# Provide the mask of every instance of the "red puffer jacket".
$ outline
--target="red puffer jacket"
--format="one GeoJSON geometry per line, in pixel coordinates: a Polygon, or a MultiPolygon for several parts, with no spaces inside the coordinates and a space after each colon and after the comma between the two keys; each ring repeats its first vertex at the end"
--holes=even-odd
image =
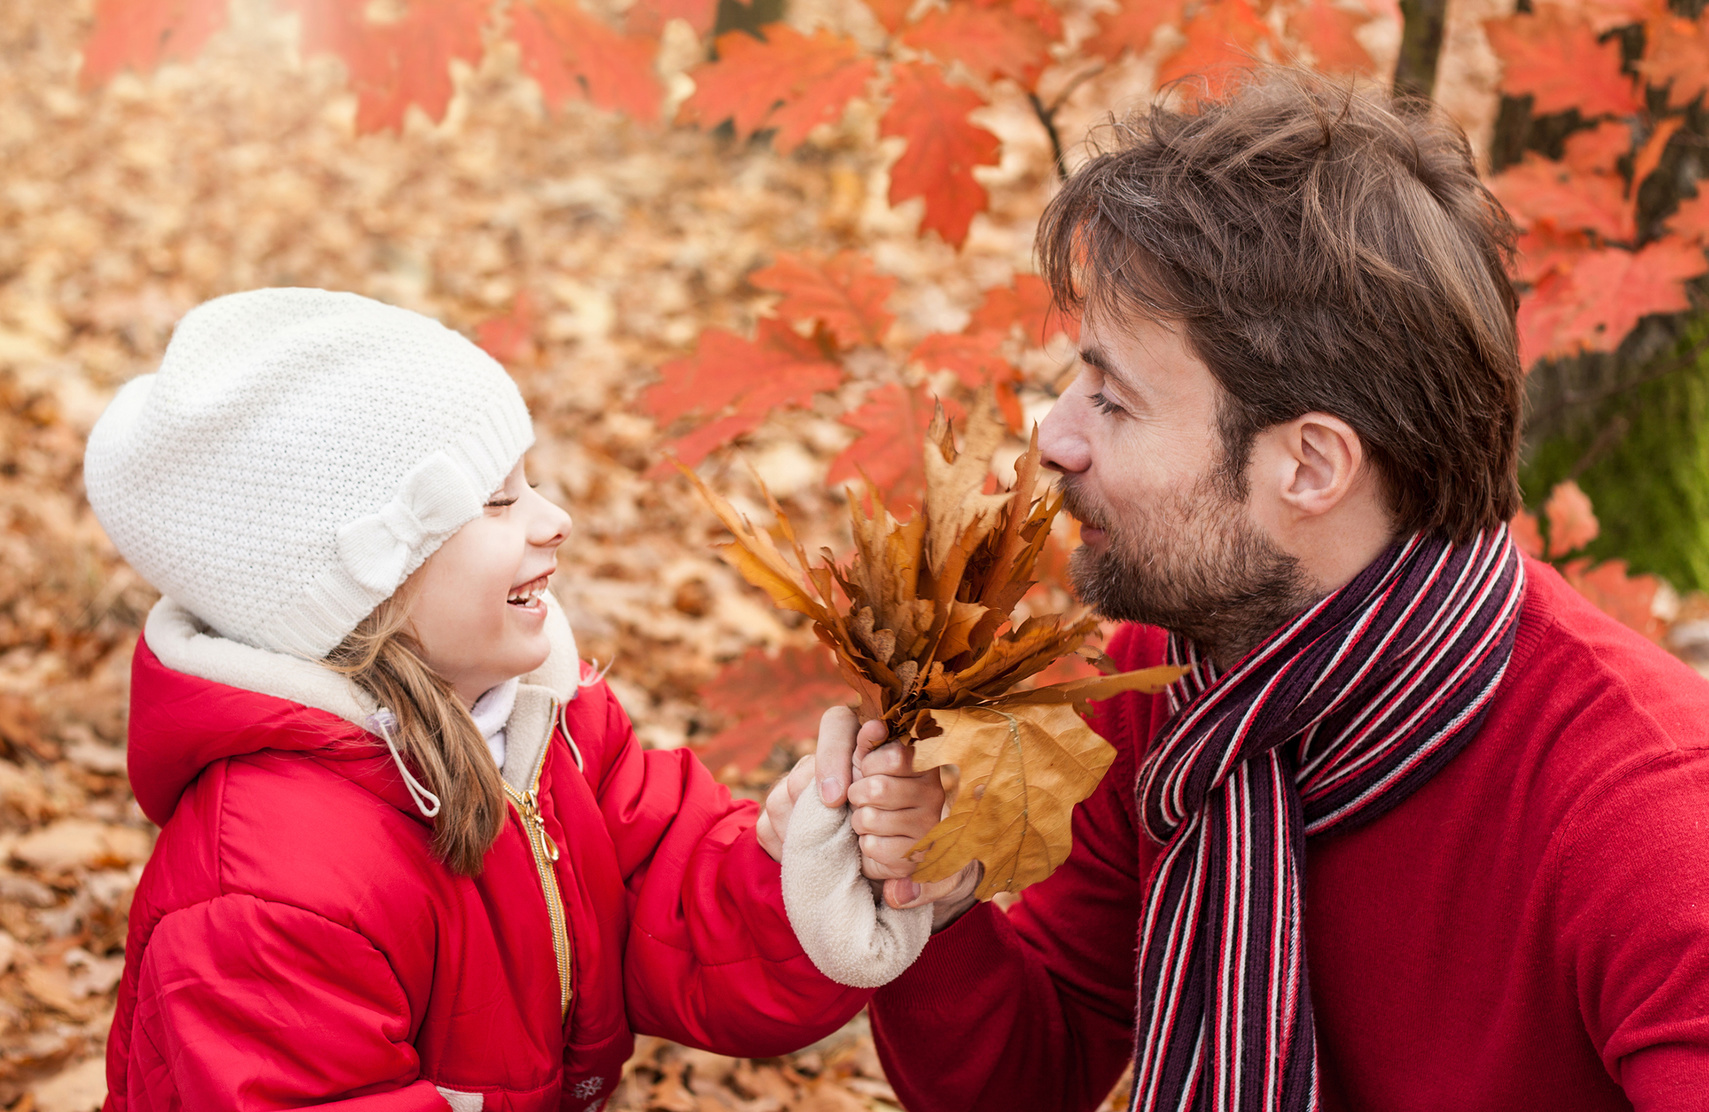
{"type": "Polygon", "coordinates": [[[138,802],[164,830],[133,901],[122,990],[108,1050],[108,1110],[336,1108],[352,1112],[597,1110],[618,1079],[637,1030],[733,1055],[771,1056],[815,1040],[853,1016],[870,994],[830,983],[803,954],[783,912],[779,867],[755,841],[755,805],[734,801],[687,751],[641,751],[626,717],[602,681],[585,687],[566,623],[558,622],[552,661],[523,682],[507,731],[508,821],[477,879],[458,877],[430,855],[430,826],[413,803],[384,744],[357,724],[368,712],[350,684],[319,667],[206,635],[188,614],[164,599],[152,615],[134,658],[129,766],[138,802]]]}

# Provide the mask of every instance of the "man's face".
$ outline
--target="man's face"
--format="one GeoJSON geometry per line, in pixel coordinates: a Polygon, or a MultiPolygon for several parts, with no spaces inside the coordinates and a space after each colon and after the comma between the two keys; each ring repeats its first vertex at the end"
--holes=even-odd
{"type": "Polygon", "coordinates": [[[1279,548],[1254,520],[1249,498],[1235,498],[1217,422],[1220,388],[1207,366],[1191,352],[1180,327],[1142,319],[1124,319],[1118,329],[1105,313],[1091,310],[1083,323],[1080,374],[1040,426],[1040,444],[1045,463],[1062,474],[1066,509],[1081,522],[1082,547],[1073,554],[1071,568],[1080,598],[1108,618],[1154,624],[1196,640],[1225,668],[1316,598],[1297,560],[1279,548]]]}

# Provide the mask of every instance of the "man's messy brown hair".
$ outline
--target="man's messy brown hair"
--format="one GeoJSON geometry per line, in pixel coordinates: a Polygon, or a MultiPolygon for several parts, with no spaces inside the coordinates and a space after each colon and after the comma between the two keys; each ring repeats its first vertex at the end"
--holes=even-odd
{"type": "Polygon", "coordinates": [[[1397,529],[1462,541],[1507,522],[1520,506],[1517,475],[1523,376],[1516,349],[1516,296],[1507,273],[1515,232],[1503,209],[1479,180],[1470,146],[1458,127],[1425,107],[1290,68],[1260,68],[1226,93],[1175,111],[1159,107],[1114,127],[1114,142],[1071,176],[1042,219],[1037,240],[1041,271],[1060,305],[1106,314],[1116,327],[1127,314],[1174,322],[1220,384],[1224,476],[1238,496],[1255,433],[1314,411],[1342,418],[1357,432],[1380,478],[1397,529]]]}

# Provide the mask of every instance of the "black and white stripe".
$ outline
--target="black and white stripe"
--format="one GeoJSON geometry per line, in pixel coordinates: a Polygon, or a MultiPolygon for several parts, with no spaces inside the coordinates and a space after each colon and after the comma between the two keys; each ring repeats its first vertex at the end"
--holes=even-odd
{"type": "Polygon", "coordinates": [[[1189,643],[1171,635],[1168,658],[1190,669],[1168,692],[1174,715],[1153,741],[1137,782],[1140,822],[1162,848],[1152,873],[1141,923],[1135,1075],[1131,1109],[1147,1112],[1302,1112],[1319,1108],[1315,1039],[1302,931],[1303,849],[1306,836],[1369,822],[1418,789],[1475,735],[1512,653],[1524,583],[1523,565],[1506,529],[1461,545],[1416,537],[1397,543],[1348,585],[1299,615],[1223,675],[1189,643]]]}

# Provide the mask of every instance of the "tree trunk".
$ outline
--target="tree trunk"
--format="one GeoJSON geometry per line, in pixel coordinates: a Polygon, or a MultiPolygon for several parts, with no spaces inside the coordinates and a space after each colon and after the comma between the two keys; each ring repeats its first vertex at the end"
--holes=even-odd
{"type": "Polygon", "coordinates": [[[1403,35],[1393,81],[1395,91],[1428,98],[1433,95],[1437,68],[1445,33],[1447,0],[1399,0],[1403,21],[1403,35]]]}

